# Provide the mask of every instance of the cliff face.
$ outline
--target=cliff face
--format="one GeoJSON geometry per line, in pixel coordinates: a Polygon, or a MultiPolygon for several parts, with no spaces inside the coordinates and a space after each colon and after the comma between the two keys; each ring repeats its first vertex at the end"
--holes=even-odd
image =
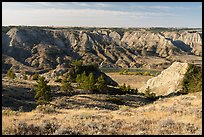
{"type": "Polygon", "coordinates": [[[184,32],[178,33],[168,32],[162,33],[164,34],[166,38],[170,39],[174,45],[175,45],[184,51],[190,52],[196,55],[202,56],[202,34],[198,32],[186,31],[184,32]]]}
{"type": "Polygon", "coordinates": [[[135,30],[124,29],[120,30],[116,29],[84,29],[60,28],[26,27],[11,27],[4,29],[8,31],[2,31],[2,44],[3,54],[5,54],[12,57],[25,65],[37,68],[49,68],[54,69],[56,66],[65,62],[69,62],[74,59],[83,59],[87,63],[97,63],[101,67],[143,67],[152,64],[152,66],[156,66],[159,64],[154,64],[154,61],[150,62],[146,62],[142,59],[155,58],[160,59],[164,63],[170,64],[171,58],[175,55],[180,55],[189,54],[202,56],[202,34],[197,31],[172,31],[152,32],[147,29],[135,30]]]}

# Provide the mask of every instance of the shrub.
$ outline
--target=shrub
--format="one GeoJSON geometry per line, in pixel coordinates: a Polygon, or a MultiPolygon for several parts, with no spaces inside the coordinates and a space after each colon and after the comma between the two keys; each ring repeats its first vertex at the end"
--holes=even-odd
{"type": "Polygon", "coordinates": [[[74,129],[70,127],[61,127],[63,126],[59,127],[59,129],[57,129],[53,135],[80,135],[81,133],[76,129],[74,129]]]}
{"type": "Polygon", "coordinates": [[[160,74],[160,72],[156,72],[155,76],[156,74],[156,76],[160,74]]]}
{"type": "Polygon", "coordinates": [[[52,113],[56,113],[57,112],[53,106],[54,105],[38,105],[36,108],[36,109],[38,112],[47,114],[52,113]]]}
{"type": "Polygon", "coordinates": [[[125,73],[125,75],[129,73],[128,70],[124,70],[123,73],[124,75],[125,73]]]}
{"type": "Polygon", "coordinates": [[[125,84],[125,83],[121,86],[119,86],[119,88],[120,92],[124,94],[127,93],[127,89],[128,90],[125,84]]]}
{"type": "Polygon", "coordinates": [[[121,75],[123,75],[123,72],[121,71],[118,73],[121,75]]]}
{"type": "Polygon", "coordinates": [[[15,79],[16,77],[16,76],[13,70],[11,69],[9,69],[7,73],[7,77],[11,79],[15,79]]]}
{"type": "Polygon", "coordinates": [[[40,126],[32,124],[28,124],[24,122],[20,122],[22,121],[15,123],[14,124],[12,127],[9,127],[3,130],[3,134],[6,135],[51,135],[53,134],[59,129],[60,125],[52,121],[43,121],[45,122],[41,125],[40,126]]]}
{"type": "Polygon", "coordinates": [[[120,107],[119,105],[119,109],[122,111],[130,111],[130,107],[125,105],[121,105],[120,107]]]}
{"type": "Polygon", "coordinates": [[[155,74],[151,73],[150,72],[150,76],[155,76],[155,74]]]}
{"type": "Polygon", "coordinates": [[[182,83],[182,91],[181,89],[180,93],[185,94],[193,92],[198,92],[202,91],[202,68],[197,66],[193,64],[189,64],[189,66],[186,73],[185,73],[182,83]]]}
{"type": "Polygon", "coordinates": [[[131,89],[127,92],[130,94],[138,94],[138,89],[137,88],[135,89],[131,89]]]}
{"type": "Polygon", "coordinates": [[[143,75],[143,73],[141,72],[135,72],[135,75],[143,75]]]}
{"type": "Polygon", "coordinates": [[[119,74],[124,75],[128,75],[129,73],[127,69],[120,71],[119,74]]]}
{"type": "Polygon", "coordinates": [[[105,100],[108,101],[118,105],[124,105],[125,101],[123,99],[115,97],[110,97],[105,100]]]}
{"type": "Polygon", "coordinates": [[[151,73],[147,71],[143,73],[143,75],[148,76],[152,75],[151,74],[151,73]]]}
{"type": "Polygon", "coordinates": [[[41,104],[47,104],[51,99],[51,90],[49,85],[47,85],[48,81],[45,80],[45,77],[39,77],[37,81],[37,85],[35,85],[34,89],[36,92],[36,94],[34,98],[37,99],[37,103],[38,105],[41,104]]]}
{"type": "Polygon", "coordinates": [[[120,85],[119,88],[120,94],[137,94],[138,92],[138,90],[136,89],[131,89],[130,85],[127,85],[127,87],[124,83],[121,87],[120,85]]]}
{"type": "Polygon", "coordinates": [[[156,100],[157,98],[155,93],[152,93],[150,87],[148,86],[145,91],[145,94],[144,94],[146,98],[150,99],[151,100],[156,100]]]}

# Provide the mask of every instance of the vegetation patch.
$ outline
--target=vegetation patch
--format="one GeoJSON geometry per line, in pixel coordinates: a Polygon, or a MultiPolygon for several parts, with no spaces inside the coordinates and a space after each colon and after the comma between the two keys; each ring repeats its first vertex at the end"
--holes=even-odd
{"type": "Polygon", "coordinates": [[[119,90],[120,94],[137,94],[138,93],[138,89],[133,89],[129,86],[131,85],[127,85],[127,87],[124,83],[122,86],[119,86],[119,90]]]}
{"type": "Polygon", "coordinates": [[[49,105],[38,105],[36,108],[37,111],[45,114],[56,113],[57,112],[53,105],[47,104],[49,105]]]}
{"type": "Polygon", "coordinates": [[[15,124],[11,126],[13,127],[9,127],[3,130],[3,135],[50,135],[54,134],[59,128],[61,126],[55,123],[56,122],[49,121],[45,121],[44,124],[40,125],[40,126],[32,124],[28,124],[24,122],[20,122],[14,123],[15,124]]]}
{"type": "Polygon", "coordinates": [[[124,105],[120,105],[119,108],[119,110],[124,111],[130,111],[131,109],[131,107],[124,105]]]}
{"type": "Polygon", "coordinates": [[[185,73],[182,83],[182,91],[181,89],[180,93],[185,94],[194,92],[198,92],[202,91],[202,68],[193,64],[189,64],[189,66],[186,73],[185,73]]]}
{"type": "Polygon", "coordinates": [[[126,68],[125,70],[121,70],[119,73],[119,74],[124,75],[137,75],[150,76],[155,76],[159,75],[159,72],[155,72],[155,73],[148,71],[141,71],[133,72],[129,72],[126,68]]]}
{"type": "Polygon", "coordinates": [[[148,99],[154,101],[158,99],[158,98],[155,93],[151,92],[151,90],[149,86],[148,86],[145,91],[144,96],[148,99]]]}
{"type": "Polygon", "coordinates": [[[66,78],[66,77],[62,80],[61,81],[61,85],[60,90],[63,91],[68,94],[72,94],[73,92],[72,93],[73,89],[71,85],[70,78],[71,77],[66,78]]]}
{"type": "Polygon", "coordinates": [[[38,105],[41,104],[47,104],[51,99],[51,89],[49,85],[47,85],[48,81],[45,80],[45,77],[39,77],[37,81],[37,85],[34,86],[34,90],[36,91],[35,99],[37,99],[37,103],[38,105]]]}
{"type": "Polygon", "coordinates": [[[108,88],[106,84],[105,85],[105,80],[103,76],[102,75],[97,78],[97,79],[95,78],[93,73],[89,73],[89,75],[87,75],[85,71],[80,75],[79,73],[76,78],[77,85],[78,83],[78,88],[85,89],[83,90],[88,90],[93,93],[93,92],[102,93],[103,91],[105,92],[108,88]]]}
{"type": "Polygon", "coordinates": [[[16,76],[13,70],[11,69],[9,69],[7,73],[7,77],[11,79],[15,79],[16,77],[16,76]]]}
{"type": "Polygon", "coordinates": [[[10,116],[11,115],[17,115],[18,113],[19,112],[15,111],[9,109],[6,109],[2,110],[2,115],[10,116]]]}

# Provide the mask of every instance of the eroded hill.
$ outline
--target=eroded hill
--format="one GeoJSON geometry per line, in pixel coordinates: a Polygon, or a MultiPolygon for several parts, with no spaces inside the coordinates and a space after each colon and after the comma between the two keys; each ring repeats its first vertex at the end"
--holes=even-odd
{"type": "MultiPolygon", "coordinates": [[[[3,54],[7,55],[4,59],[5,61],[7,56],[9,56],[26,66],[32,67],[38,70],[43,69],[54,69],[59,65],[68,63],[75,59],[81,59],[86,63],[96,63],[101,67],[134,67],[141,68],[139,67],[150,68],[167,68],[173,61],[178,60],[184,62],[188,56],[190,61],[201,63],[202,47],[202,33],[200,30],[178,29],[158,29],[154,28],[144,29],[135,28],[137,29],[103,28],[62,28],[40,27],[13,27],[2,27],[2,46],[3,54]]],[[[7,67],[9,63],[3,63],[3,68],[7,67]]]]}

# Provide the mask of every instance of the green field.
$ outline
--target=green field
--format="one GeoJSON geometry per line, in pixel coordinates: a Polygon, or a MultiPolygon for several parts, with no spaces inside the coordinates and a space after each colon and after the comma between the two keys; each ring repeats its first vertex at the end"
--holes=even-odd
{"type": "Polygon", "coordinates": [[[155,74],[158,72],[160,73],[162,71],[158,70],[150,70],[146,69],[132,68],[100,68],[101,71],[105,73],[110,73],[117,72],[115,73],[119,72],[118,73],[125,70],[128,70],[128,72],[149,72],[155,74]]]}

